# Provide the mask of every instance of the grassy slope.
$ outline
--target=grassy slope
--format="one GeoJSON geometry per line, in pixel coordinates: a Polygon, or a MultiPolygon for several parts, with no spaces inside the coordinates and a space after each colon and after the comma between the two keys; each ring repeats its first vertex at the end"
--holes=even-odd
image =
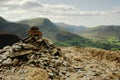
{"type": "Polygon", "coordinates": [[[111,47],[110,49],[114,50],[115,48],[115,50],[118,49],[120,50],[120,26],[110,25],[112,26],[100,26],[88,29],[89,30],[83,31],[85,32],[81,34],[83,37],[91,39],[95,42],[98,43],[99,42],[103,44],[108,45],[109,44],[108,48],[111,47]]]}
{"type": "Polygon", "coordinates": [[[59,27],[63,28],[68,31],[72,33],[75,33],[76,35],[76,33],[87,29],[87,27],[81,26],[69,25],[70,24],[60,23],[55,23],[55,25],[57,25],[59,27]]]}
{"type": "Polygon", "coordinates": [[[29,19],[18,22],[24,24],[29,24],[31,26],[39,26],[40,30],[42,31],[44,36],[52,40],[53,41],[65,41],[70,40],[76,37],[77,38],[82,38],[80,37],[65,30],[53,24],[50,20],[43,18],[36,18],[32,19],[29,19]]]}
{"type": "MultiPolygon", "coordinates": [[[[0,18],[0,29],[1,27],[0,31],[3,33],[9,33],[16,34],[21,37],[23,37],[27,35],[27,31],[29,28],[28,23],[31,26],[39,26],[40,29],[43,33],[44,37],[45,37],[52,40],[54,43],[55,41],[57,45],[66,46],[82,46],[84,47],[89,46],[101,48],[107,49],[118,48],[118,46],[120,43],[119,44],[116,40],[116,44],[113,45],[113,41],[114,42],[113,40],[111,44],[111,42],[107,42],[101,41],[103,42],[98,41],[92,42],[91,40],[87,39],[84,38],[79,36],[66,31],[66,30],[63,29],[58,27],[59,26],[54,25],[50,20],[43,18],[37,18],[24,20],[20,21],[17,23],[9,22],[5,20],[2,18],[0,18]],[[112,47],[111,45],[112,43],[112,47]]],[[[110,31],[114,29],[109,29],[111,30],[107,30],[110,31]]],[[[111,41],[110,39],[109,41],[111,41]]],[[[95,30],[94,31],[95,33],[95,30]]]]}
{"type": "Polygon", "coordinates": [[[40,30],[42,31],[44,36],[50,39],[55,42],[56,45],[61,46],[84,46],[82,47],[91,46],[96,47],[95,44],[97,44],[88,39],[86,39],[77,35],[71,33],[66,31],[59,27],[53,24],[50,20],[43,18],[35,18],[33,19],[29,19],[21,21],[18,23],[29,24],[31,26],[39,26],[40,30]]]}
{"type": "MultiPolygon", "coordinates": [[[[31,26],[39,26],[40,30],[42,31],[44,36],[50,39],[55,42],[56,45],[61,46],[76,46],[89,47],[87,46],[92,47],[96,47],[106,49],[110,50],[108,49],[116,48],[114,49],[118,48],[118,45],[112,45],[108,42],[98,41],[92,41],[88,39],[86,39],[82,37],[76,35],[66,31],[67,30],[63,30],[63,28],[61,28],[53,24],[50,20],[43,18],[35,18],[33,19],[29,19],[21,21],[20,22],[20,23],[25,24],[29,24],[31,26]]],[[[98,28],[94,29],[93,28],[92,32],[89,32],[89,34],[93,32],[96,33],[96,31],[98,28]]],[[[102,30],[103,29],[99,29],[101,33],[102,30]]],[[[100,26],[99,28],[101,28],[100,26]]],[[[98,33],[99,35],[99,32],[98,33]]]]}
{"type": "Polygon", "coordinates": [[[89,30],[83,31],[85,32],[81,34],[81,35],[90,39],[97,39],[102,40],[107,39],[113,37],[119,38],[120,36],[120,26],[116,26],[112,25],[110,26],[100,26],[88,29],[89,30]]]}
{"type": "Polygon", "coordinates": [[[17,23],[13,22],[9,22],[4,19],[1,17],[0,18],[0,33],[7,33],[14,34],[22,38],[27,36],[27,31],[29,28],[29,26],[24,24],[17,23]]]}

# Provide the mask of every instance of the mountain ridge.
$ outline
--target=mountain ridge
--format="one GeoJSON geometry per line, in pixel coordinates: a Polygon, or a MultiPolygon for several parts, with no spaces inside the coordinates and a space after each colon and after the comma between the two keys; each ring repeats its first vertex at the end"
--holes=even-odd
{"type": "Polygon", "coordinates": [[[5,34],[3,33],[14,34],[20,37],[21,38],[23,38],[27,36],[27,31],[29,28],[29,26],[25,24],[16,23],[14,22],[10,22],[4,19],[5,18],[0,18],[0,33],[5,34]]]}
{"type": "Polygon", "coordinates": [[[63,28],[68,31],[72,33],[77,34],[77,32],[86,30],[88,28],[84,26],[77,26],[64,23],[56,23],[54,24],[62,28],[63,28]]]}
{"type": "Polygon", "coordinates": [[[80,37],[78,35],[70,33],[71,32],[66,31],[63,29],[57,26],[48,19],[44,18],[32,18],[34,19],[30,19],[19,21],[19,23],[31,25],[29,26],[38,26],[41,31],[42,31],[44,36],[53,40],[54,41],[65,41],[75,37],[80,37]],[[63,38],[65,39],[62,39],[63,38]]]}
{"type": "Polygon", "coordinates": [[[3,23],[8,21],[6,20],[2,17],[0,15],[0,23],[3,23]]]}
{"type": "MultiPolygon", "coordinates": [[[[32,19],[27,19],[20,21],[19,21],[15,23],[16,22],[11,22],[1,23],[0,25],[1,31],[0,29],[1,33],[10,33],[18,35],[23,38],[27,36],[27,32],[30,28],[30,27],[34,26],[38,26],[40,31],[42,31],[43,35],[43,37],[44,37],[51,40],[53,42],[58,42],[63,43],[67,41],[69,41],[73,43],[73,41],[71,41],[76,39],[80,41],[82,40],[83,41],[81,42],[86,41],[88,40],[75,34],[69,32],[65,30],[64,29],[57,26],[48,19],[46,18],[34,18],[32,19]]],[[[71,43],[66,43],[69,45],[71,45],[71,43]]]]}
{"type": "Polygon", "coordinates": [[[11,45],[14,43],[19,41],[21,39],[19,37],[13,34],[0,34],[0,49],[4,47],[4,46],[11,45]]]}
{"type": "MultiPolygon", "coordinates": [[[[39,30],[42,31],[43,35],[43,38],[45,38],[49,39],[54,43],[59,46],[74,46],[89,47],[94,47],[101,48],[109,50],[113,48],[118,49],[120,49],[118,44],[120,43],[115,43],[118,45],[114,45],[110,43],[106,42],[105,44],[105,42],[95,41],[95,42],[91,40],[78,35],[74,33],[72,33],[68,31],[63,28],[57,26],[48,19],[44,18],[34,18],[32,19],[28,19],[16,22],[8,22],[8,21],[5,23],[1,23],[2,21],[0,23],[0,29],[1,27],[0,32],[2,33],[6,33],[15,34],[19,36],[21,38],[23,38],[27,36],[29,34],[27,33],[30,28],[30,27],[34,26],[38,26],[39,30]]],[[[81,31],[83,31],[83,32],[87,29],[81,31]]]]}
{"type": "Polygon", "coordinates": [[[90,28],[83,32],[82,35],[83,36],[87,38],[92,38],[92,39],[96,38],[97,39],[106,39],[112,37],[114,37],[119,38],[120,34],[120,26],[118,25],[111,25],[107,26],[103,25],[105,26],[99,26],[92,28],[90,28]]]}

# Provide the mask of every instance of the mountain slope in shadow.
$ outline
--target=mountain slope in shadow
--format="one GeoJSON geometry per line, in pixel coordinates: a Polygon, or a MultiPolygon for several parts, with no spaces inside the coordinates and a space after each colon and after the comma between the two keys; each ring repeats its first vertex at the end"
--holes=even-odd
{"type": "Polygon", "coordinates": [[[21,39],[17,36],[12,34],[0,34],[0,48],[3,48],[4,46],[11,45],[14,43],[19,41],[21,39]]]}
{"type": "Polygon", "coordinates": [[[17,23],[13,22],[10,22],[1,17],[0,18],[0,33],[3,33],[14,34],[22,38],[26,37],[27,35],[27,31],[29,28],[29,26],[24,24],[17,23]]]}

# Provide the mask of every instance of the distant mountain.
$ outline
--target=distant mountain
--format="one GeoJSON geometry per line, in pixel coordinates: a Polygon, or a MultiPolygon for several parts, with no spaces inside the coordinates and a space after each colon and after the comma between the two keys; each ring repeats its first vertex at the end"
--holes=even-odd
{"type": "MultiPolygon", "coordinates": [[[[107,39],[112,37],[119,38],[120,38],[120,26],[111,25],[109,26],[99,26],[87,29],[87,30],[82,33],[82,37],[83,36],[87,38],[96,39],[101,40],[99,39],[103,40],[101,39],[107,39]]],[[[81,33],[80,32],[80,34],[81,34],[81,33]]]]}
{"type": "MultiPolygon", "coordinates": [[[[69,28],[68,30],[61,27],[59,27],[53,23],[48,19],[44,18],[38,18],[28,19],[16,22],[10,22],[6,20],[1,17],[0,20],[0,33],[4,34],[8,33],[13,34],[15,34],[21,37],[22,37],[22,38],[27,36],[27,31],[28,31],[30,27],[34,26],[38,26],[43,33],[43,35],[44,37],[49,39],[57,45],[60,46],[74,46],[89,47],[87,46],[92,47],[96,47],[106,49],[119,49],[120,51],[119,45],[110,45],[112,44],[96,41],[98,42],[94,42],[89,39],[87,39],[83,37],[76,35],[78,34],[71,33],[72,31],[70,30],[73,30],[69,28]]],[[[78,31],[82,30],[87,32],[86,28],[83,27],[80,29],[77,28],[76,30],[74,28],[73,33],[74,31],[78,30],[78,31]]],[[[83,35],[85,34],[84,32],[83,35]]],[[[71,27],[72,29],[72,26],[71,27]]]]}
{"type": "Polygon", "coordinates": [[[34,18],[32,19],[28,19],[20,21],[17,23],[27,24],[31,26],[39,26],[39,28],[43,33],[44,37],[48,38],[54,41],[65,41],[75,38],[79,38],[81,37],[77,35],[69,32],[57,26],[48,19],[44,18],[34,18]]]}
{"type": "Polygon", "coordinates": [[[14,23],[16,22],[10,22],[1,17],[0,22],[0,33],[3,34],[7,34],[5,33],[10,34],[8,33],[13,34],[15,34],[21,37],[22,37],[22,38],[27,36],[27,32],[31,26],[39,26],[40,30],[44,33],[43,34],[44,37],[49,39],[53,41],[54,42],[62,42],[70,40],[74,40],[72,39],[77,38],[80,40],[83,39],[81,40],[85,39],[75,34],[69,33],[71,32],[66,31],[61,28],[58,27],[52,23],[49,19],[43,18],[37,18],[24,20],[14,23]]]}
{"type": "MultiPolygon", "coordinates": [[[[117,51],[118,49],[120,50],[120,48],[119,48],[120,46],[118,44],[112,44],[108,42],[105,42],[103,41],[103,42],[100,42],[100,41],[91,41],[92,40],[87,39],[80,36],[79,36],[73,33],[71,33],[72,31],[70,31],[70,30],[72,30],[72,26],[71,26],[71,29],[69,28],[69,25],[68,25],[68,28],[66,29],[63,28],[63,27],[59,27],[50,21],[49,19],[46,19],[46,18],[34,18],[34,19],[27,19],[27,20],[22,20],[22,21],[20,21],[19,23],[31,25],[30,26],[39,26],[40,30],[43,32],[44,37],[48,38],[48,39],[50,39],[55,42],[56,45],[58,45],[58,46],[81,46],[81,47],[88,47],[89,46],[89,47],[98,47],[99,48],[107,49],[108,51],[109,49],[116,49],[117,51]],[[70,32],[68,32],[69,30],[70,32]],[[109,46],[109,47],[108,47],[109,46]]],[[[83,32],[86,31],[87,29],[90,29],[85,27],[77,27],[75,29],[73,29],[73,32],[75,32],[76,31],[77,32],[78,31],[78,32],[83,32]]],[[[65,25],[65,24],[64,24],[65,25]]]]}
{"type": "Polygon", "coordinates": [[[19,41],[21,39],[17,36],[12,34],[0,34],[0,48],[3,48],[4,46],[11,45],[14,43],[19,41]]]}
{"type": "Polygon", "coordinates": [[[79,26],[71,25],[64,23],[56,23],[54,24],[72,33],[75,33],[76,34],[87,29],[87,27],[83,26],[79,26]]]}
{"type": "Polygon", "coordinates": [[[0,16],[0,23],[8,22],[5,20],[5,19],[0,16]]]}
{"type": "Polygon", "coordinates": [[[12,22],[10,22],[1,17],[0,18],[0,33],[4,34],[8,33],[12,34],[16,34],[18,36],[22,38],[27,36],[27,31],[29,28],[29,26],[25,24],[18,23],[12,22]]]}
{"type": "Polygon", "coordinates": [[[81,39],[79,40],[83,39],[81,40],[85,39],[77,35],[64,30],[64,29],[61,28],[57,26],[48,19],[44,18],[38,18],[28,19],[16,22],[10,22],[1,17],[0,18],[0,33],[3,34],[7,34],[5,33],[10,34],[15,34],[22,38],[27,36],[27,32],[31,26],[39,26],[40,30],[43,32],[43,36],[46,38],[50,39],[54,42],[62,42],[70,40],[73,40],[74,38],[81,39]]]}
{"type": "Polygon", "coordinates": [[[61,46],[93,46],[96,44],[88,39],[86,39],[73,33],[69,32],[66,30],[63,29],[65,28],[59,27],[53,23],[48,19],[44,18],[34,18],[32,19],[28,19],[20,21],[17,23],[27,24],[31,26],[39,26],[40,31],[44,32],[43,33],[43,36],[47,38],[53,40],[51,41],[55,42],[56,45],[61,46]]]}

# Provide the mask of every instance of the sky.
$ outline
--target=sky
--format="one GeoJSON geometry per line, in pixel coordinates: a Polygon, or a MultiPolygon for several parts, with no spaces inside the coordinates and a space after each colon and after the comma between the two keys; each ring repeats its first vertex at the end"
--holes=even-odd
{"type": "Polygon", "coordinates": [[[94,27],[100,25],[120,25],[120,0],[0,0],[0,16],[10,21],[19,21],[24,19],[39,18],[47,18],[51,20],[52,22],[56,23],[60,23],[62,22],[73,25],[77,25],[77,26],[81,25],[89,27],[94,27]]]}

